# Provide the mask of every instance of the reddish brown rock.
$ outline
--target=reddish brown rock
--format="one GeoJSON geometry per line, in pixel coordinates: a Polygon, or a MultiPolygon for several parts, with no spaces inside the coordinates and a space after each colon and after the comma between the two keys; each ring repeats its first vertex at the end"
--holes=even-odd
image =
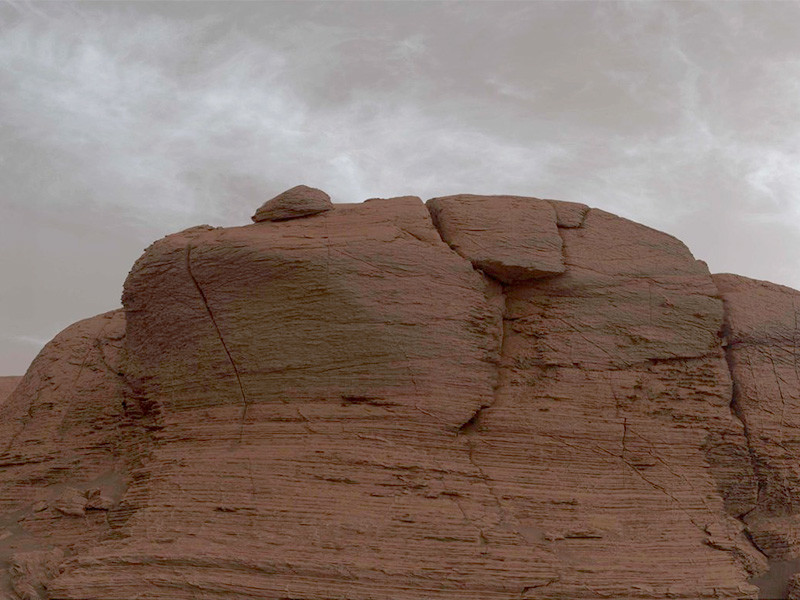
{"type": "Polygon", "coordinates": [[[84,517],[86,509],[87,501],[86,495],[75,488],[66,487],[53,505],[54,509],[65,515],[84,517]]]}
{"type": "Polygon", "coordinates": [[[13,598],[18,598],[22,600],[38,600],[48,597],[47,590],[47,583],[57,575],[65,558],[64,552],[58,548],[48,550],[36,550],[20,552],[13,555],[8,562],[9,583],[7,587],[13,598]]]}
{"type": "Polygon", "coordinates": [[[790,580],[789,585],[787,591],[787,600],[800,600],[800,575],[793,575],[790,580]]]}
{"type": "Polygon", "coordinates": [[[679,240],[599,210],[590,210],[581,228],[563,228],[567,272],[561,276],[506,288],[507,303],[500,382],[494,405],[483,411],[468,436],[472,441],[472,456],[492,486],[508,522],[531,543],[537,543],[558,559],[556,577],[543,597],[702,597],[755,597],[755,588],[746,583],[751,573],[763,571],[764,561],[742,533],[742,524],[728,512],[721,491],[740,485],[746,499],[755,489],[741,424],[730,415],[730,381],[717,334],[722,324],[722,307],[710,276],[679,240]]]}
{"type": "Polygon", "coordinates": [[[586,205],[581,203],[568,202],[553,200],[548,200],[554,208],[556,215],[557,226],[560,228],[577,228],[582,226],[590,208],[586,205]]]}
{"type": "Polygon", "coordinates": [[[547,564],[525,566],[539,550],[511,547],[483,555],[479,533],[466,525],[463,509],[472,513],[493,502],[486,488],[473,485],[481,476],[457,435],[459,427],[493,399],[501,326],[497,289],[441,241],[419,199],[401,198],[340,207],[314,219],[171,236],[152,246],[129,275],[124,296],[128,319],[128,377],[158,413],[158,443],[148,464],[151,477],[133,485],[131,492],[148,500],[129,520],[130,536],[75,559],[52,587],[56,597],[128,598],[133,588],[146,595],[180,597],[194,592],[167,583],[176,565],[212,595],[219,595],[215,562],[224,556],[236,595],[367,598],[381,592],[396,598],[417,597],[431,589],[491,598],[546,581],[547,564]],[[473,561],[502,573],[490,582],[473,561]]]}
{"type": "Polygon", "coordinates": [[[444,240],[459,254],[470,261],[477,268],[504,283],[509,283],[558,274],[564,272],[561,238],[558,233],[556,212],[551,203],[545,200],[511,196],[492,196],[459,195],[431,199],[428,204],[432,217],[444,240]]]}
{"type": "Polygon", "coordinates": [[[315,215],[333,209],[333,205],[328,195],[321,190],[303,185],[298,185],[282,193],[263,204],[252,217],[253,222],[272,221],[280,221],[315,215]]]}
{"type": "Polygon", "coordinates": [[[0,589],[11,586],[20,598],[46,598],[41,591],[54,571],[53,561],[63,562],[63,555],[83,551],[112,535],[112,528],[105,514],[85,514],[82,490],[101,486],[118,501],[122,496],[131,467],[138,463],[136,456],[146,450],[142,429],[125,408],[126,393],[122,385],[121,351],[124,337],[125,320],[121,309],[73,324],[45,346],[7,401],[0,408],[0,560],[12,565],[11,570],[0,570],[0,589]]]}
{"type": "Polygon", "coordinates": [[[800,292],[787,287],[734,275],[715,275],[715,280],[726,306],[726,341],[727,353],[736,384],[734,410],[743,422],[747,431],[759,492],[756,505],[743,516],[757,545],[773,559],[783,560],[800,557],[800,407],[800,368],[798,319],[800,307],[800,292]]]}
{"type": "Polygon", "coordinates": [[[21,377],[17,376],[2,376],[0,379],[0,406],[7,399],[16,387],[21,379],[21,377]]]}
{"type": "Polygon", "coordinates": [[[266,221],[240,228],[193,228],[155,242],[135,264],[124,286],[124,309],[75,324],[47,346],[0,412],[0,559],[7,568],[0,584],[13,599],[87,600],[260,598],[438,600],[755,597],[771,575],[785,591],[790,573],[771,569],[748,535],[771,556],[788,556],[794,524],[790,370],[795,350],[789,331],[790,294],[712,277],[680,241],[664,234],[581,204],[504,197],[455,197],[429,201],[430,213],[417,197],[407,196],[336,207],[309,219],[266,221]],[[767,372],[763,351],[748,346],[768,345],[775,361],[774,389],[759,387],[767,372]],[[729,306],[728,344],[736,395],[722,346],[723,306],[729,306]],[[755,371],[745,375],[738,366],[749,356],[755,371]],[[774,307],[774,316],[751,308],[765,302],[774,307]]]}

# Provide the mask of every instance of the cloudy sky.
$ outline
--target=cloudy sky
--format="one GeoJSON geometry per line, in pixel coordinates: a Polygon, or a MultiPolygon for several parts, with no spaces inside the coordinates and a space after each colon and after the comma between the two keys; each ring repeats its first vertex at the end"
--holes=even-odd
{"type": "Polygon", "coordinates": [[[798,3],[614,3],[610,2],[444,3],[198,3],[0,2],[0,374],[21,374],[46,340],[74,321],[118,306],[122,283],[133,262],[153,239],[194,224],[242,225],[264,200],[300,182],[321,188],[339,202],[406,194],[428,197],[462,192],[515,194],[580,201],[677,235],[716,272],[734,272],[800,288],[800,47],[798,3]]]}

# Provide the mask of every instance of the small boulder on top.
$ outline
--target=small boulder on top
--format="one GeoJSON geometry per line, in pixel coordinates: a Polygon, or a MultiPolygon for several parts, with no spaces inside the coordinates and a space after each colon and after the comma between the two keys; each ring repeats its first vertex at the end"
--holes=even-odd
{"type": "Polygon", "coordinates": [[[310,216],[334,209],[329,196],[324,191],[303,185],[298,185],[280,194],[264,203],[252,217],[253,222],[274,221],[280,221],[310,216]]]}

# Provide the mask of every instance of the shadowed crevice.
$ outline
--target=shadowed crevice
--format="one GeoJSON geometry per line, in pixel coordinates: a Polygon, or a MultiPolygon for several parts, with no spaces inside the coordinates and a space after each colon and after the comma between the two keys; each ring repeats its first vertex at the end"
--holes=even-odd
{"type": "Polygon", "coordinates": [[[785,597],[789,584],[791,576],[800,570],[800,561],[775,561],[758,545],[745,520],[748,514],[758,509],[761,504],[765,480],[763,473],[751,442],[752,433],[741,405],[741,396],[740,385],[737,379],[733,353],[736,343],[730,342],[731,336],[731,328],[727,303],[723,297],[723,326],[721,332],[725,362],[729,372],[731,383],[731,393],[730,410],[732,417],[741,423],[747,449],[756,483],[757,494],[754,506],[744,513],[739,515],[734,515],[743,525],[742,534],[758,552],[768,561],[768,571],[750,580],[751,583],[759,588],[759,597],[764,600],[768,600],[785,597]]]}
{"type": "Polygon", "coordinates": [[[240,374],[226,343],[214,315],[207,298],[202,288],[192,271],[191,264],[191,245],[187,245],[186,250],[186,267],[188,274],[199,294],[202,300],[212,324],[217,334],[221,344],[232,367],[238,386],[241,397],[242,409],[238,439],[239,444],[242,438],[244,424],[246,419],[249,404],[243,386],[240,374]]]}
{"type": "Polygon", "coordinates": [[[492,407],[497,402],[497,393],[500,386],[500,376],[504,355],[505,329],[507,297],[504,284],[487,273],[480,269],[448,243],[443,234],[436,213],[429,204],[424,204],[434,228],[442,241],[459,259],[465,261],[474,271],[499,285],[503,300],[502,304],[503,308],[500,320],[500,327],[498,339],[498,352],[495,376],[495,380],[492,386],[493,392],[492,402],[478,406],[470,417],[456,428],[456,435],[469,435],[477,433],[480,420],[485,410],[492,407]]]}

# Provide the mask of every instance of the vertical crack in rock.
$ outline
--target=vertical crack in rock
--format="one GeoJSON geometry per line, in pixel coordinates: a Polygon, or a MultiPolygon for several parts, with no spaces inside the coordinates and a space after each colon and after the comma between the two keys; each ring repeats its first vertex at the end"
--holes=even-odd
{"type": "MultiPolygon", "coordinates": [[[[21,421],[20,426],[11,437],[3,450],[2,455],[6,455],[10,453],[18,438],[24,431],[27,425],[33,418],[33,411],[34,405],[38,402],[39,394],[38,393],[30,399],[26,413],[20,420],[21,421]]],[[[16,462],[3,460],[5,461],[0,462],[0,468],[16,465],[16,462]]]]}
{"type": "Polygon", "coordinates": [[[461,260],[469,264],[471,268],[479,274],[497,283],[500,287],[503,303],[498,343],[498,357],[495,375],[495,382],[493,386],[494,397],[490,403],[479,406],[471,416],[457,428],[457,434],[470,434],[476,431],[482,412],[493,405],[497,399],[497,391],[499,387],[500,373],[503,357],[505,336],[506,295],[504,285],[474,266],[471,261],[460,254],[453,247],[446,239],[442,229],[442,225],[437,214],[428,202],[425,206],[428,212],[433,227],[441,240],[450,251],[461,260]]]}
{"type": "Polygon", "coordinates": [[[766,558],[765,567],[749,581],[759,588],[763,598],[792,597],[791,589],[800,572],[797,531],[797,398],[799,389],[797,336],[798,328],[796,299],[798,291],[787,287],[732,274],[718,274],[713,276],[725,308],[725,326],[723,330],[728,365],[733,383],[731,412],[742,424],[751,473],[745,481],[749,491],[747,504],[741,505],[738,517],[745,525],[744,533],[766,558]]]}
{"type": "MultiPolygon", "coordinates": [[[[725,361],[730,374],[732,385],[732,389],[730,407],[731,414],[733,418],[739,421],[742,425],[748,452],[756,481],[757,485],[757,494],[755,506],[746,512],[735,517],[744,523],[744,519],[750,512],[754,511],[761,502],[761,497],[763,490],[763,478],[759,464],[751,443],[751,433],[746,419],[740,405],[739,386],[735,376],[735,370],[733,366],[732,350],[732,346],[725,342],[724,349],[725,361]]],[[[723,330],[725,339],[727,337],[727,323],[723,330]]],[[[749,531],[747,534],[750,537],[749,531]]],[[[757,548],[759,547],[754,543],[757,548]]]]}
{"type": "MultiPolygon", "coordinates": [[[[492,387],[493,396],[490,402],[480,405],[466,421],[456,428],[456,436],[466,436],[468,456],[469,461],[478,473],[486,488],[497,506],[500,516],[504,521],[508,518],[508,514],[500,496],[491,484],[491,479],[478,462],[474,456],[477,443],[476,436],[479,432],[480,424],[486,410],[496,405],[501,384],[501,376],[506,350],[506,337],[505,333],[507,308],[506,306],[507,298],[503,284],[474,266],[471,262],[456,251],[446,240],[442,232],[440,224],[430,206],[426,204],[433,225],[443,242],[454,254],[467,263],[479,274],[494,282],[499,286],[502,297],[502,310],[498,335],[497,358],[494,383],[492,387]]],[[[483,530],[479,528],[481,540],[485,540],[483,530]]],[[[525,538],[517,530],[517,534],[525,544],[525,538]]]]}
{"type": "MultiPolygon", "coordinates": [[[[502,519],[506,520],[508,516],[506,509],[499,495],[492,484],[491,479],[475,458],[475,451],[477,443],[476,437],[480,430],[480,422],[486,411],[496,405],[498,400],[498,393],[501,386],[501,377],[505,354],[505,328],[506,324],[505,313],[505,292],[503,291],[504,306],[499,336],[498,359],[495,380],[493,387],[493,397],[491,403],[480,406],[467,421],[458,427],[457,435],[465,435],[468,447],[468,459],[479,474],[481,479],[495,502],[502,519]]],[[[525,542],[524,538],[518,533],[519,537],[525,542]]]]}
{"type": "Polygon", "coordinates": [[[492,385],[493,396],[491,401],[478,407],[472,415],[457,428],[456,435],[462,435],[471,436],[478,433],[481,419],[487,410],[496,405],[501,384],[501,378],[502,368],[506,354],[506,339],[505,330],[507,321],[506,316],[506,297],[505,290],[501,285],[503,300],[503,310],[500,323],[498,345],[498,353],[494,384],[492,385]]]}
{"type": "Polygon", "coordinates": [[[191,279],[201,298],[222,346],[232,367],[238,386],[241,397],[242,409],[238,438],[238,442],[241,443],[245,421],[249,404],[245,393],[240,374],[212,311],[206,295],[193,273],[191,266],[191,251],[192,247],[189,243],[186,248],[186,267],[188,274],[191,279]]]}
{"type": "MultiPolygon", "coordinates": [[[[469,227],[471,223],[463,213],[452,206],[444,206],[441,200],[438,212],[428,203],[433,223],[444,243],[460,256],[471,261],[473,268],[499,283],[503,301],[503,329],[501,333],[496,382],[492,401],[477,408],[471,416],[458,427],[457,435],[465,436],[469,460],[494,500],[504,521],[514,517],[512,511],[507,511],[496,482],[489,477],[492,472],[478,454],[485,439],[487,417],[496,413],[487,409],[498,407],[508,392],[509,377],[513,377],[513,365],[509,363],[509,339],[512,331],[505,328],[511,325],[509,318],[509,296],[520,282],[529,285],[544,276],[502,278],[493,275],[500,272],[495,266],[491,273],[481,267],[489,262],[475,260],[471,254],[457,251],[452,242],[458,239],[458,227],[469,227]]],[[[676,470],[653,450],[650,440],[636,432],[627,416],[618,415],[620,419],[621,447],[618,454],[598,447],[596,451],[619,461],[623,470],[628,470],[647,487],[651,488],[686,516],[689,525],[698,531],[704,540],[709,534],[709,526],[688,507],[673,487],[665,484],[643,471],[630,455],[632,446],[641,445],[639,438],[651,447],[644,451],[672,476],[679,479],[694,492],[707,511],[715,517],[723,517],[710,507],[699,490],[695,490],[690,481],[680,470],[676,470]]],[[[708,358],[721,362],[722,356],[718,349],[714,352],[700,354],[678,352],[674,355],[642,360],[623,360],[580,328],[555,314],[550,318],[559,321],[570,334],[579,338],[596,353],[607,358],[618,367],[629,369],[635,367],[708,358]]],[[[567,205],[552,203],[557,234],[561,240],[561,259],[567,271],[570,264],[577,261],[583,271],[593,272],[591,260],[585,266],[586,256],[579,255],[570,260],[567,239],[581,238],[581,233],[572,233],[566,230],[586,229],[587,218],[592,211],[586,206],[573,204],[567,205]]],[[[648,302],[644,318],[649,327],[654,327],[653,282],[646,282],[645,297],[648,302]]],[[[734,559],[743,552],[729,544],[718,544],[711,538],[706,545],[732,554],[734,559]]],[[[742,535],[748,539],[754,549],[763,554],[750,535],[740,515],[745,530],[742,535]]],[[[541,434],[565,445],[571,446],[559,437],[541,434]]],[[[508,258],[509,264],[521,263],[513,255],[508,258]]],[[[612,395],[618,406],[620,402],[612,385],[612,395]]],[[[598,212],[598,219],[608,218],[605,213],[598,212]]],[[[558,277],[559,273],[550,273],[547,279],[558,277]]],[[[596,271],[600,276],[607,276],[606,271],[596,271]]],[[[736,411],[735,401],[731,401],[731,410],[736,411]]],[[[585,447],[574,447],[580,452],[586,451],[585,447]]],[[[667,305],[671,307],[669,299],[665,298],[667,305]]],[[[632,358],[640,358],[634,352],[632,358]]],[[[748,440],[748,450],[752,453],[748,440]]]]}
{"type": "Polygon", "coordinates": [[[730,410],[732,417],[740,422],[742,426],[748,453],[756,482],[757,492],[755,505],[744,513],[733,516],[743,524],[742,533],[752,546],[763,556],[767,559],[770,558],[756,542],[744,518],[757,508],[761,502],[764,481],[758,461],[751,443],[751,434],[745,417],[740,405],[739,383],[737,380],[733,362],[733,345],[730,341],[730,325],[728,308],[726,303],[723,299],[723,322],[722,335],[724,356],[731,382],[731,393],[730,410]]]}

